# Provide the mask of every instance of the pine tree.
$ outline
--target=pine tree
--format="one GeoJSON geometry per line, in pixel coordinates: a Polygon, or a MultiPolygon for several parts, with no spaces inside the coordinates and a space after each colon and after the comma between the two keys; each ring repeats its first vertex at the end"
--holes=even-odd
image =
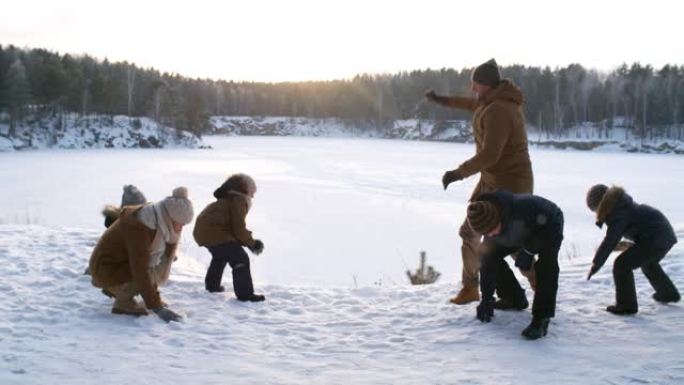
{"type": "Polygon", "coordinates": [[[26,75],[26,71],[24,66],[20,59],[16,59],[9,69],[6,80],[6,95],[8,102],[10,117],[9,137],[14,136],[17,123],[20,122],[23,116],[24,109],[30,101],[30,86],[26,75]]]}
{"type": "Polygon", "coordinates": [[[9,56],[1,44],[0,46],[0,113],[6,110],[8,101],[7,102],[6,89],[6,78],[9,67],[9,56]]]}

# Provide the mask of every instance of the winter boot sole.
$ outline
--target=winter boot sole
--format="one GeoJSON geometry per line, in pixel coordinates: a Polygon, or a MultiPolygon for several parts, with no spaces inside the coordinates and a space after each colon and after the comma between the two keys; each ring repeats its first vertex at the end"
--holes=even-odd
{"type": "Polygon", "coordinates": [[[656,301],[662,303],[675,303],[680,301],[681,297],[679,294],[675,295],[660,295],[656,293],[652,295],[652,298],[656,301]]]}
{"type": "Polygon", "coordinates": [[[494,305],[494,309],[505,311],[521,311],[526,309],[529,307],[529,303],[527,300],[515,303],[502,299],[498,299],[494,305]]]}
{"type": "Polygon", "coordinates": [[[207,291],[211,293],[220,293],[225,292],[225,287],[223,286],[221,286],[217,288],[206,288],[207,291]]]}
{"type": "Polygon", "coordinates": [[[464,305],[473,302],[480,301],[479,289],[475,288],[467,288],[463,287],[456,296],[449,299],[450,303],[458,305],[464,305]]]}
{"type": "Polygon", "coordinates": [[[606,311],[616,315],[633,315],[637,313],[639,309],[623,308],[615,305],[611,305],[606,308],[606,311]]]}
{"type": "Polygon", "coordinates": [[[112,314],[123,315],[129,315],[137,317],[141,316],[145,316],[148,315],[148,311],[133,312],[121,309],[116,308],[112,308],[111,312],[112,314]]]}
{"type": "Polygon", "coordinates": [[[238,297],[237,299],[242,302],[260,302],[265,301],[265,297],[264,295],[254,294],[249,296],[240,298],[238,297]]]}
{"type": "Polygon", "coordinates": [[[548,331],[549,320],[547,319],[543,321],[542,320],[540,325],[535,325],[531,324],[522,331],[521,335],[525,337],[526,339],[530,340],[534,340],[538,339],[547,335],[548,331]]]}

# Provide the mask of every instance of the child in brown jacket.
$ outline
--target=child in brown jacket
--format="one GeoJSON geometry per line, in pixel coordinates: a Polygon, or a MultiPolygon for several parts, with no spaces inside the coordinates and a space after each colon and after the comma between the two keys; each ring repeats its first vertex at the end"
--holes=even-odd
{"type": "Polygon", "coordinates": [[[212,259],[205,278],[205,288],[210,292],[222,292],[226,290],[221,284],[222,277],[226,264],[230,264],[232,271],[234,292],[238,300],[257,302],[266,300],[263,295],[255,294],[251,274],[249,257],[242,247],[248,247],[256,256],[264,250],[264,245],[262,241],[253,239],[251,232],[246,227],[245,218],[251,206],[251,201],[256,191],[256,186],[254,180],[246,174],[233,174],[214,193],[216,201],[208,205],[198,216],[194,228],[193,235],[198,245],[207,247],[212,255],[212,259]]]}

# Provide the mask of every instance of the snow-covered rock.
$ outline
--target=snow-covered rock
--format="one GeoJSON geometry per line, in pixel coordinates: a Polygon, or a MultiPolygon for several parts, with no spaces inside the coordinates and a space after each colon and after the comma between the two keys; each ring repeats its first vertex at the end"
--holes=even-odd
{"type": "MultiPolygon", "coordinates": [[[[413,140],[457,142],[465,143],[473,141],[470,121],[460,120],[437,120],[411,119],[387,121],[380,123],[370,120],[338,119],[334,118],[322,119],[295,117],[222,116],[214,116],[209,119],[213,134],[275,136],[357,137],[364,137],[413,140]]],[[[684,141],[656,137],[652,139],[642,139],[634,136],[633,130],[629,130],[622,119],[618,119],[610,130],[602,129],[597,124],[589,122],[564,130],[562,135],[554,135],[548,132],[543,132],[531,125],[527,126],[529,142],[534,146],[564,149],[637,152],[650,153],[669,153],[684,154],[684,141]]]]}
{"type": "Polygon", "coordinates": [[[58,148],[72,149],[95,148],[151,148],[174,147],[199,148],[203,146],[200,138],[188,132],[161,125],[153,120],[145,117],[139,118],[131,118],[124,116],[83,116],[75,114],[67,114],[62,116],[35,118],[26,118],[15,130],[15,135],[11,138],[7,137],[8,128],[5,123],[2,132],[5,137],[0,137],[0,150],[58,148]]]}
{"type": "Polygon", "coordinates": [[[322,119],[295,117],[270,117],[246,116],[242,117],[230,116],[215,116],[210,118],[213,134],[242,135],[293,136],[353,137],[381,138],[415,140],[467,141],[471,139],[469,124],[464,121],[443,121],[437,122],[415,119],[387,121],[380,123],[371,120],[330,118],[322,119]]]}
{"type": "Polygon", "coordinates": [[[0,137],[0,152],[9,151],[13,151],[14,149],[14,145],[13,141],[8,138],[4,137],[0,137]]]}

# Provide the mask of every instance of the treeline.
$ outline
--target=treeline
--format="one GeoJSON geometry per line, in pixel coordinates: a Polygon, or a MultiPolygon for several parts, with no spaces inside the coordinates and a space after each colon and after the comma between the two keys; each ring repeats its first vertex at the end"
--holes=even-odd
{"type": "MultiPolygon", "coordinates": [[[[196,79],[139,67],[127,62],[100,61],[88,56],[62,55],[42,49],[21,49],[11,46],[0,46],[0,109],[9,117],[11,130],[28,112],[58,114],[70,111],[85,114],[147,116],[167,125],[200,134],[209,130],[208,117],[212,115],[246,115],[357,119],[385,125],[396,119],[469,119],[469,114],[425,103],[423,95],[428,88],[439,93],[469,95],[470,69],[419,70],[394,74],[360,75],[348,80],[273,83],[220,81],[196,79]]],[[[503,77],[511,78],[525,92],[527,121],[545,132],[561,135],[569,128],[590,122],[607,136],[615,125],[628,128],[638,137],[662,137],[684,139],[682,124],[684,113],[684,66],[667,65],[659,69],[637,63],[626,65],[604,74],[575,63],[563,68],[543,68],[514,65],[502,68],[503,77]]]]}

